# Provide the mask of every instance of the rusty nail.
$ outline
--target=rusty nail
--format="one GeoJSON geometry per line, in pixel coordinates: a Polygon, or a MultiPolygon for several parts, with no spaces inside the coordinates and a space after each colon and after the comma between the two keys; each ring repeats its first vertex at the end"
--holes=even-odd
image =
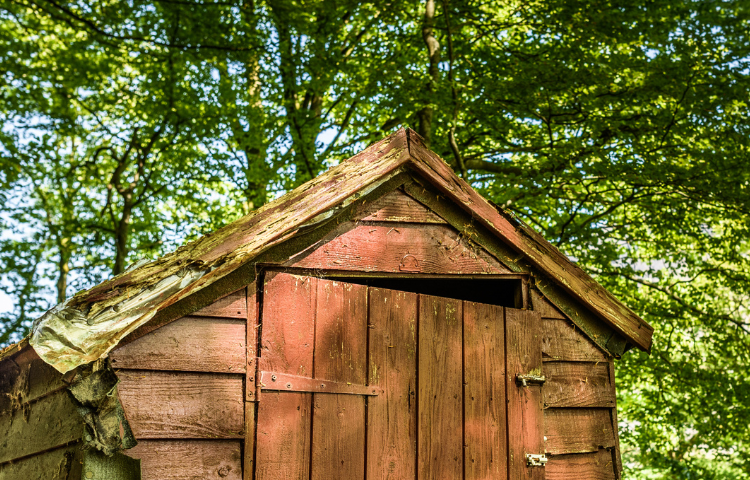
{"type": "Polygon", "coordinates": [[[272,375],[271,380],[275,382],[277,378],[276,375],[272,375]]]}

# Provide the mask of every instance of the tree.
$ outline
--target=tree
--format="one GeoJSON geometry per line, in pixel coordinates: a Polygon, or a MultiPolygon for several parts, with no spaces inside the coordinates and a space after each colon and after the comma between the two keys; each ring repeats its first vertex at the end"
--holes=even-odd
{"type": "MultiPolygon", "coordinates": [[[[5,321],[5,341],[54,300],[43,283],[57,284],[58,300],[71,292],[59,280],[71,271],[120,273],[132,259],[158,255],[196,234],[223,224],[310,178],[401,124],[415,127],[451,166],[485,195],[534,226],[656,327],[653,355],[629,354],[618,366],[622,436],[631,478],[749,478],[749,384],[742,374],[750,363],[748,298],[750,291],[748,228],[750,170],[746,168],[748,144],[748,7],[742,2],[559,0],[493,3],[426,0],[422,3],[292,0],[200,2],[168,0],[100,3],[23,0],[0,6],[0,32],[4,129],[0,183],[5,201],[1,218],[16,231],[1,238],[3,285],[17,299],[15,316],[5,321]]],[[[75,278],[75,289],[91,286],[100,276],[75,278]]]]}

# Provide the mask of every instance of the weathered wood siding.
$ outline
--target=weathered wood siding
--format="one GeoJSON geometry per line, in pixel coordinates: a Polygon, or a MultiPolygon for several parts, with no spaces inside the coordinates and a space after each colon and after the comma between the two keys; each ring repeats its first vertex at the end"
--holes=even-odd
{"type": "Polygon", "coordinates": [[[531,290],[532,308],[540,312],[542,316],[542,335],[543,373],[547,379],[542,389],[544,408],[544,448],[550,460],[546,468],[546,479],[551,480],[600,480],[619,479],[621,472],[619,445],[617,430],[614,373],[613,359],[608,356],[588,338],[549,301],[536,290],[531,290]]]}
{"type": "Polygon", "coordinates": [[[255,428],[245,417],[245,383],[248,375],[254,375],[255,365],[248,366],[248,319],[255,321],[255,290],[250,286],[250,306],[248,310],[248,287],[237,291],[190,315],[177,320],[119,347],[109,355],[120,381],[118,388],[121,402],[139,445],[123,453],[140,460],[143,480],[190,478],[234,480],[242,479],[243,444],[246,428],[255,428]]]}
{"type": "Polygon", "coordinates": [[[52,465],[66,475],[72,464],[69,450],[74,449],[84,434],[84,422],[77,410],[73,399],[62,380],[63,376],[40,359],[31,347],[27,346],[16,354],[0,363],[0,479],[39,478],[54,478],[38,474],[47,466],[52,465]]]}

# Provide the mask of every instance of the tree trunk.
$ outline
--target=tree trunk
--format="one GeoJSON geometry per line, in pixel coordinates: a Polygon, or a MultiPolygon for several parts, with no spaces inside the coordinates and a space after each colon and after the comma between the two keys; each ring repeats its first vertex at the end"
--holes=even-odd
{"type": "Polygon", "coordinates": [[[429,76],[429,80],[425,88],[427,95],[427,103],[417,114],[419,121],[418,132],[425,140],[427,148],[430,148],[434,110],[432,105],[434,102],[435,88],[439,78],[439,73],[438,66],[440,59],[440,45],[434,35],[435,0],[426,0],[425,5],[425,11],[422,28],[422,36],[427,48],[429,63],[428,72],[429,76]]]}

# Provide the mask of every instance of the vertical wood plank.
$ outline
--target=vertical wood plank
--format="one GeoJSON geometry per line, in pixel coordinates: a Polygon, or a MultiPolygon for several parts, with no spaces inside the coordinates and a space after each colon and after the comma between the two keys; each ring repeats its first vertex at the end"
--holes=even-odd
{"type": "Polygon", "coordinates": [[[383,289],[370,288],[369,305],[369,385],[378,385],[383,388],[383,394],[368,399],[367,444],[367,479],[398,480],[416,478],[416,443],[417,439],[416,396],[416,376],[417,372],[416,353],[417,294],[383,289]]]}
{"type": "Polygon", "coordinates": [[[491,479],[501,480],[507,478],[506,410],[505,393],[505,347],[504,316],[503,307],[474,303],[465,301],[463,305],[464,329],[464,412],[465,480],[491,479]]]}
{"type": "Polygon", "coordinates": [[[623,469],[622,464],[619,437],[619,425],[617,416],[616,395],[616,384],[614,360],[610,358],[609,363],[609,368],[610,382],[613,394],[615,398],[615,404],[611,410],[612,427],[613,429],[615,440],[615,448],[612,453],[615,466],[615,473],[618,480],[621,478],[623,469]]]}
{"type": "Polygon", "coordinates": [[[506,326],[506,373],[508,440],[508,478],[515,479],[544,480],[544,467],[527,467],[525,453],[544,454],[542,393],[540,385],[520,386],[516,383],[516,374],[542,374],[541,329],[541,315],[537,312],[505,308],[506,326]]]}
{"type": "Polygon", "coordinates": [[[253,480],[255,472],[255,460],[256,420],[256,412],[257,404],[253,402],[245,402],[245,441],[243,447],[243,480],[253,480]]]}
{"type": "Polygon", "coordinates": [[[457,479],[462,477],[463,468],[462,375],[462,302],[458,300],[419,295],[419,326],[418,355],[419,361],[418,384],[418,479],[457,479]]]}
{"type": "Polygon", "coordinates": [[[245,397],[246,401],[256,401],[255,378],[257,372],[257,358],[260,354],[257,350],[258,344],[258,337],[260,322],[257,299],[258,295],[256,282],[252,282],[247,288],[247,300],[246,343],[246,370],[245,397]]]}
{"type": "Polygon", "coordinates": [[[258,307],[258,299],[257,284],[254,280],[246,289],[247,314],[246,331],[246,368],[245,391],[245,441],[243,445],[243,480],[253,480],[255,475],[255,446],[257,433],[256,428],[256,413],[257,405],[252,402],[256,402],[256,394],[255,377],[257,373],[257,360],[258,354],[257,349],[258,333],[260,322],[258,307]]]}
{"type": "MultiPolygon", "coordinates": [[[[317,279],[280,273],[266,276],[264,288],[264,301],[262,317],[260,369],[306,376],[312,376],[317,279]]],[[[310,466],[311,408],[312,393],[266,392],[259,403],[257,430],[256,459],[256,479],[262,480],[308,479],[310,466]]]]}
{"type": "MultiPolygon", "coordinates": [[[[318,283],[314,365],[314,378],[361,384],[366,383],[367,327],[367,286],[320,279],[318,283]]],[[[314,394],[313,403],[312,454],[311,479],[334,479],[351,480],[364,479],[365,425],[365,400],[363,396],[349,395],[314,394]]]]}

